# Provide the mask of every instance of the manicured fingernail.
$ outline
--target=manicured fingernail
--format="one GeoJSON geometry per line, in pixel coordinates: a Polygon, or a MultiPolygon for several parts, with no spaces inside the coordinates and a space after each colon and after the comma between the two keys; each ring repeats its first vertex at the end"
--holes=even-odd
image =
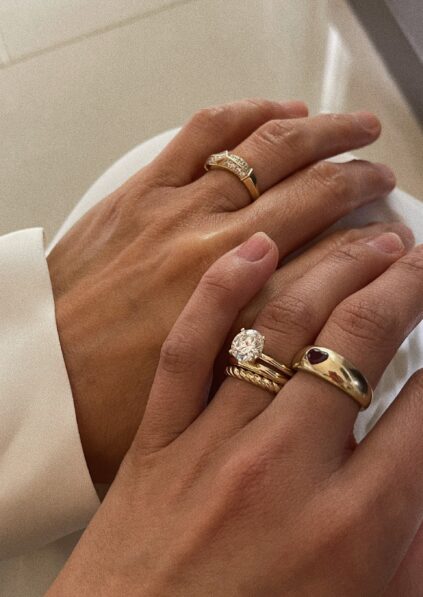
{"type": "Polygon", "coordinates": [[[369,112],[356,112],[352,114],[360,125],[362,126],[365,131],[370,133],[375,134],[380,130],[381,126],[379,121],[375,115],[369,112]]]}
{"type": "Polygon", "coordinates": [[[388,232],[367,241],[367,244],[374,247],[383,252],[393,254],[402,252],[405,248],[404,244],[400,236],[392,232],[388,232]]]}
{"type": "Polygon", "coordinates": [[[258,261],[264,257],[271,249],[272,243],[270,239],[266,234],[262,232],[258,232],[251,237],[245,242],[237,249],[236,254],[240,257],[246,260],[251,262],[258,261]]]}
{"type": "Polygon", "coordinates": [[[396,178],[394,173],[392,169],[388,166],[384,164],[378,163],[374,163],[374,165],[379,171],[382,175],[386,181],[388,187],[394,187],[396,183],[396,178]]]}

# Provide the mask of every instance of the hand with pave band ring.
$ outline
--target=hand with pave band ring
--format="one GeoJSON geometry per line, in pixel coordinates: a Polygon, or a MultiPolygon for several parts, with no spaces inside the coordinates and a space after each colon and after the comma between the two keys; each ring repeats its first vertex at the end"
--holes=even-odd
{"type": "Polygon", "coordinates": [[[423,319],[423,245],[408,252],[398,235],[390,232],[351,243],[329,254],[282,290],[259,311],[250,330],[243,330],[230,351],[241,367],[269,355],[275,365],[294,369],[276,395],[264,384],[254,384],[249,377],[226,378],[209,404],[205,403],[212,367],[239,313],[270,278],[280,259],[276,244],[260,232],[245,243],[225,254],[206,272],[165,341],[143,421],[106,498],[47,596],[80,595],[127,595],[187,597],[269,596],[358,597],[418,595],[422,585],[423,445],[421,440],[423,371],[417,372],[365,440],[355,447],[349,439],[361,404],[409,333],[423,319]]]}

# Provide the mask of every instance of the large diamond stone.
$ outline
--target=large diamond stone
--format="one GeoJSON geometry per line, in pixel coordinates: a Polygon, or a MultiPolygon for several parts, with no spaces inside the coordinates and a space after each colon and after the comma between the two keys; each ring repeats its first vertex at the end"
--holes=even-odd
{"type": "Polygon", "coordinates": [[[256,360],[262,354],[264,343],[264,337],[257,331],[253,329],[247,329],[249,330],[242,329],[240,333],[234,338],[229,353],[239,362],[248,362],[256,360]]]}

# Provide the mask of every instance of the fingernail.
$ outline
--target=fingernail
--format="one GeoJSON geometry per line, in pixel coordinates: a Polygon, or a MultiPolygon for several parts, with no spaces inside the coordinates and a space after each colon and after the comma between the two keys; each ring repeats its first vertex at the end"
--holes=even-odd
{"type": "Polygon", "coordinates": [[[392,169],[388,166],[384,164],[380,163],[376,163],[373,165],[377,168],[384,178],[386,180],[387,186],[394,188],[396,183],[396,178],[394,173],[392,169]]]}
{"type": "Polygon", "coordinates": [[[405,248],[404,244],[399,235],[393,232],[389,232],[381,235],[375,238],[366,241],[368,245],[372,246],[383,252],[393,254],[402,252],[405,248]]]}
{"type": "Polygon", "coordinates": [[[258,261],[264,257],[270,250],[272,245],[271,239],[263,232],[258,232],[251,237],[245,242],[237,249],[236,254],[240,257],[246,260],[251,262],[258,261]]]}
{"type": "Polygon", "coordinates": [[[400,237],[404,244],[407,250],[411,249],[415,244],[415,239],[413,231],[407,226],[401,222],[393,222],[392,224],[396,232],[400,237]]]}
{"type": "Polygon", "coordinates": [[[362,126],[365,131],[374,134],[380,131],[381,126],[379,121],[377,117],[373,114],[369,112],[356,112],[352,114],[360,125],[362,126]]]}

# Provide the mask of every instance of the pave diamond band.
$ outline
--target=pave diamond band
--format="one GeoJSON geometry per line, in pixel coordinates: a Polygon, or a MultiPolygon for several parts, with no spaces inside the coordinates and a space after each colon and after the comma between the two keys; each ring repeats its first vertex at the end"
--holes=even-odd
{"type": "Polygon", "coordinates": [[[253,170],[245,160],[235,154],[230,153],[227,150],[222,152],[210,155],[204,165],[205,170],[221,169],[226,170],[237,176],[247,189],[252,199],[254,200],[258,198],[260,194],[257,185],[256,177],[253,170]]]}

